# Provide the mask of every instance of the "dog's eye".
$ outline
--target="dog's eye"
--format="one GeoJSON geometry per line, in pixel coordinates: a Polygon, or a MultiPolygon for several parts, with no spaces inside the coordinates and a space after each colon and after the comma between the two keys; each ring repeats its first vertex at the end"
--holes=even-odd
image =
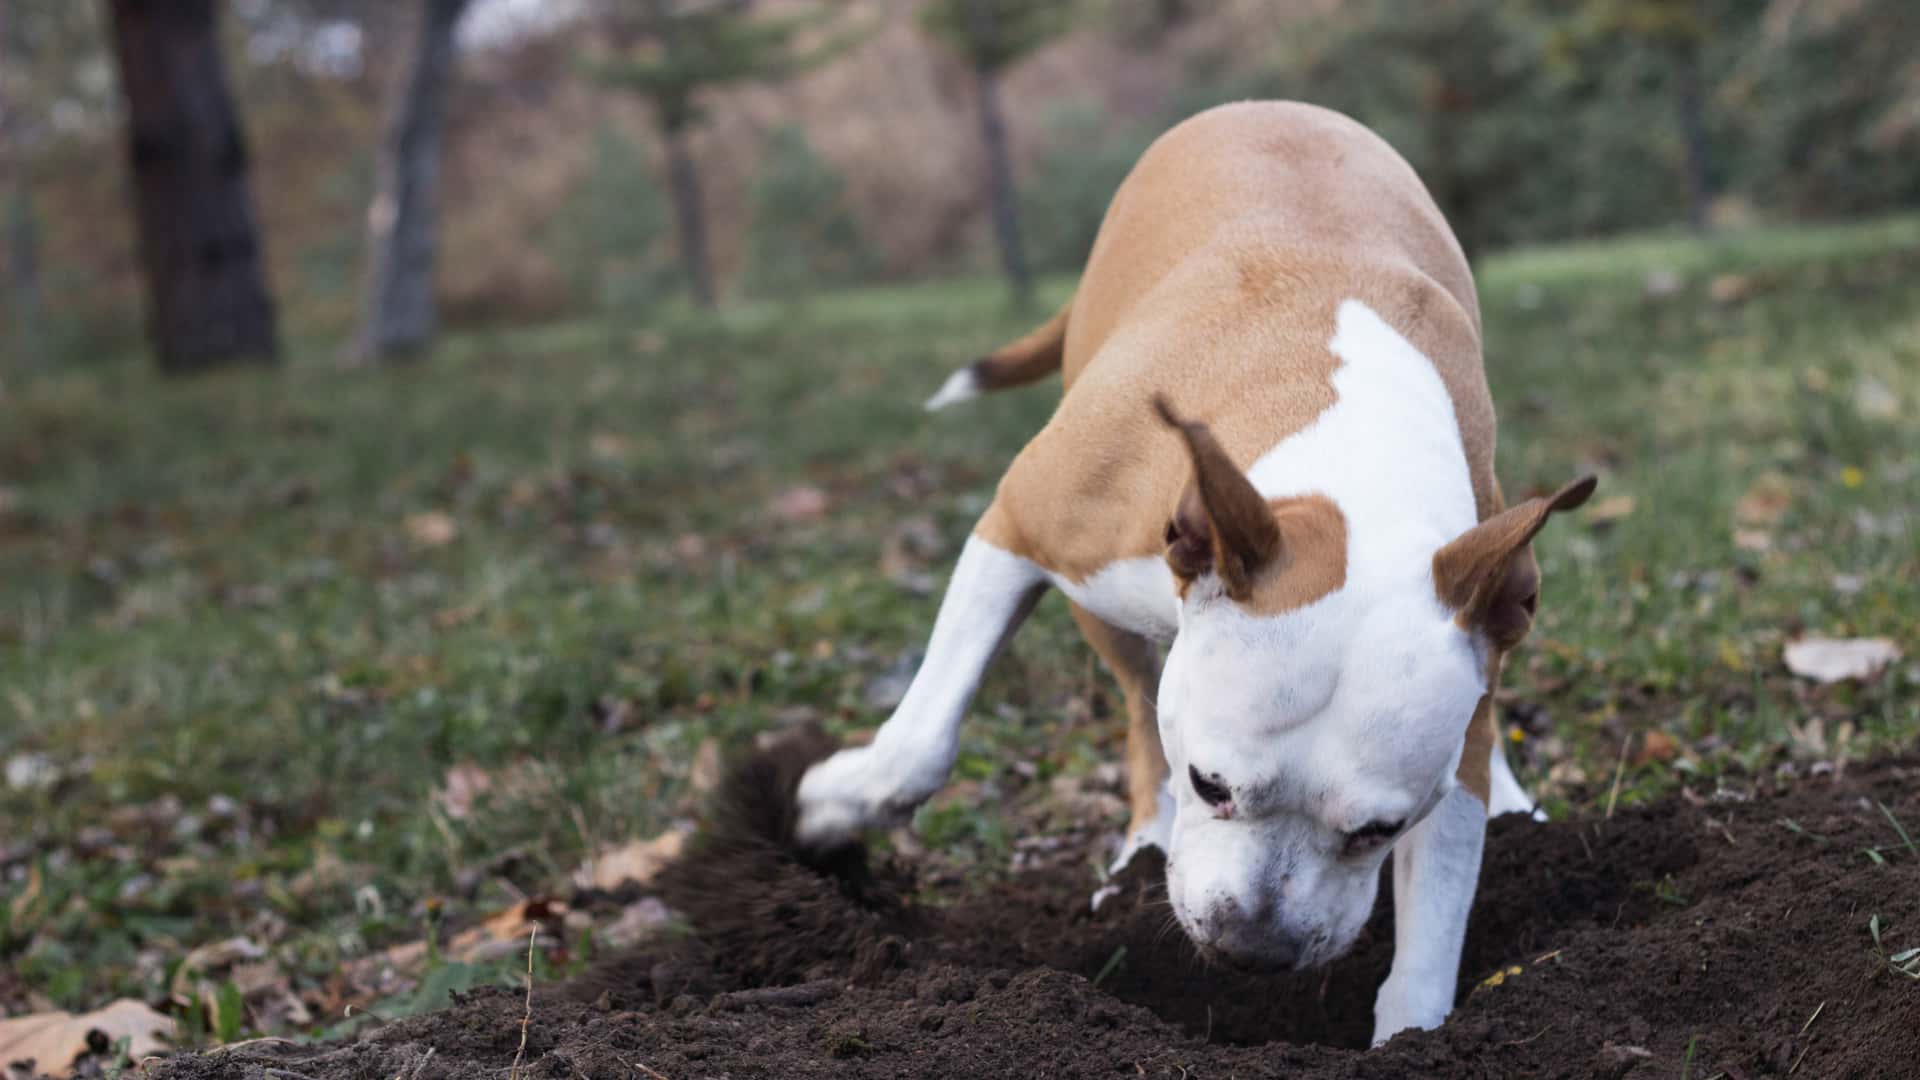
{"type": "Polygon", "coordinates": [[[1404,825],[1404,820],[1372,822],[1346,834],[1344,847],[1347,853],[1353,854],[1373,849],[1397,835],[1404,825]]]}
{"type": "Polygon", "coordinates": [[[1201,775],[1196,768],[1190,765],[1189,770],[1190,781],[1197,795],[1210,806],[1219,806],[1231,801],[1231,793],[1226,786],[1201,775]]]}

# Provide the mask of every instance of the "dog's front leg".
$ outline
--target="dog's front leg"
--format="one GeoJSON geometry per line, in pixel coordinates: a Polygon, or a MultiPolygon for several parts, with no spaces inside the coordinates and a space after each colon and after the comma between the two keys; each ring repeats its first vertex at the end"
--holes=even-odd
{"type": "Polygon", "coordinates": [[[853,840],[865,829],[900,823],[945,783],[957,754],[960,723],[989,662],[1034,606],[1047,580],[1037,565],[975,537],[967,540],[941,604],[924,659],[901,703],[867,746],[843,750],[808,770],[799,786],[798,840],[807,847],[826,848],[853,840]]]}
{"type": "Polygon", "coordinates": [[[1395,948],[1391,971],[1378,992],[1373,1044],[1379,1045],[1403,1029],[1439,1027],[1452,1008],[1465,932],[1480,867],[1487,814],[1485,806],[1464,787],[1456,787],[1395,847],[1393,884],[1395,948]]]}

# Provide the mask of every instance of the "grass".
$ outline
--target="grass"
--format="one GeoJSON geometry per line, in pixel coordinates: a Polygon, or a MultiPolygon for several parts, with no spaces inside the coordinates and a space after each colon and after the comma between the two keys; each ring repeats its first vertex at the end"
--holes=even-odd
{"type": "MultiPolygon", "coordinates": [[[[1005,308],[993,282],[961,282],[827,295],[802,308],[756,305],[651,326],[578,323],[457,336],[417,366],[368,373],[334,370],[314,342],[286,369],[161,383],[135,358],[110,358],[8,384],[0,420],[0,764],[0,963],[27,992],[73,1008],[166,989],[190,949],[240,934],[266,942],[298,987],[371,950],[559,886],[592,849],[684,817],[695,748],[810,716],[842,730],[877,723],[874,686],[922,647],[946,567],[1005,464],[1051,409],[1053,388],[1016,392],[929,419],[916,406],[954,365],[1035,322],[1005,308]],[[492,780],[469,807],[435,795],[462,763],[492,780]],[[817,488],[830,512],[781,495],[817,488]]],[[[1518,496],[1597,469],[1612,510],[1552,526],[1537,544],[1546,582],[1542,616],[1507,676],[1509,752],[1556,814],[1635,804],[1678,782],[1738,784],[1756,772],[1911,744],[1920,722],[1910,661],[1875,682],[1815,688],[1783,671],[1780,646],[1797,632],[1891,636],[1912,656],[1920,597],[1920,425],[1920,218],[1827,229],[1761,231],[1710,242],[1664,237],[1520,253],[1490,261],[1481,274],[1504,485],[1518,496]],[[1648,294],[1649,272],[1679,275],[1665,296],[1648,294]]],[[[1010,840],[1001,793],[1120,759],[1118,707],[1058,600],[1049,600],[989,678],[963,737],[959,794],[923,811],[923,840],[976,878],[1003,868],[1010,840]]],[[[1064,299],[1071,283],[1051,281],[1042,306],[1064,299]]]]}

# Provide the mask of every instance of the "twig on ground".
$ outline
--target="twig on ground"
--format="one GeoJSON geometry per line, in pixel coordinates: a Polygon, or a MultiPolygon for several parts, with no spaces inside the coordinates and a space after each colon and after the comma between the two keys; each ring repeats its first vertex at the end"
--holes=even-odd
{"type": "Polygon", "coordinates": [[[665,1075],[650,1067],[641,1062],[633,1062],[632,1067],[642,1072],[652,1080],[669,1080],[665,1075]]]}
{"type": "Polygon", "coordinates": [[[527,1043],[531,1019],[532,997],[534,981],[533,961],[538,932],[537,926],[530,932],[527,959],[527,986],[520,1041],[510,1071],[509,1080],[519,1080],[520,1069],[527,1043]]]}
{"type": "Polygon", "coordinates": [[[1883,801],[1876,800],[1875,804],[1896,831],[1909,853],[1920,857],[1920,850],[1904,826],[1883,801]]]}
{"type": "Polygon", "coordinates": [[[1631,743],[1631,732],[1623,740],[1621,750],[1612,782],[1605,812],[1604,819],[1609,820],[1613,816],[1631,743]]]}

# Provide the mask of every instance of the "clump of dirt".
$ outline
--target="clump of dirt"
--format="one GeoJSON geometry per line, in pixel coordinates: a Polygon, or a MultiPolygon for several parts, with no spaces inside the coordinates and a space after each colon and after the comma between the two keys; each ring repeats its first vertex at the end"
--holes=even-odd
{"type": "MultiPolygon", "coordinates": [[[[794,785],[830,744],[816,737],[748,758],[732,772],[698,842],[662,886],[693,935],[612,961],[581,980],[536,992],[521,1072],[541,1077],[1148,1075],[1283,1075],[1300,1077],[1591,1076],[1904,1076],[1920,1061],[1920,984],[1887,960],[1920,943],[1920,858],[1893,822],[1920,823],[1920,763],[1895,760],[1784,790],[1670,800],[1599,821],[1538,824],[1516,817],[1493,821],[1453,1019],[1438,1031],[1407,1033],[1368,1051],[1373,994],[1391,959],[1391,906],[1387,896],[1353,953],[1326,971],[1279,978],[1206,969],[1168,918],[1159,863],[1129,869],[1119,896],[1089,913],[1090,875],[1058,867],[1018,876],[946,907],[915,900],[910,875],[896,865],[869,866],[858,851],[812,866],[789,848],[794,785]]],[[[387,1025],[343,1046],[252,1045],[169,1061],[152,1070],[159,1077],[456,1077],[507,1073],[521,1040],[522,992],[503,988],[457,997],[451,1009],[387,1025]]]]}

